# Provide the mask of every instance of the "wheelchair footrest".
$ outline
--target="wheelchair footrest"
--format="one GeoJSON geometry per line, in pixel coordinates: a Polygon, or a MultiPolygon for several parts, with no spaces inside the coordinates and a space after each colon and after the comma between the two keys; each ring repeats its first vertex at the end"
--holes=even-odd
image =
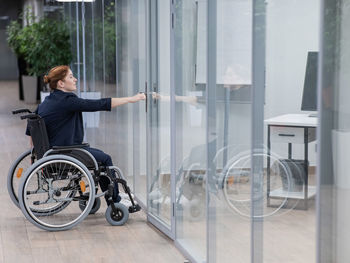
{"type": "Polygon", "coordinates": [[[130,214],[131,213],[137,212],[141,210],[141,208],[139,204],[134,204],[136,205],[130,206],[128,209],[130,214]]]}

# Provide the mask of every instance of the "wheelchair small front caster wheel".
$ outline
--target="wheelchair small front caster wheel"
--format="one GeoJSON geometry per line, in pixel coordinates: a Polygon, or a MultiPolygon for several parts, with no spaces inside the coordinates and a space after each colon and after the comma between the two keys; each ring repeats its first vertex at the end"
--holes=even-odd
{"type": "Polygon", "coordinates": [[[200,218],[203,214],[203,208],[202,208],[197,205],[191,205],[190,208],[190,214],[192,219],[196,219],[200,218]]]}
{"type": "Polygon", "coordinates": [[[194,199],[189,202],[189,218],[190,221],[197,221],[202,218],[205,214],[205,208],[199,199],[194,199]]]}
{"type": "Polygon", "coordinates": [[[108,207],[105,214],[106,219],[108,222],[109,223],[114,226],[120,226],[124,224],[125,224],[129,217],[129,212],[127,207],[122,204],[118,203],[114,203],[115,209],[116,210],[112,209],[112,207],[110,204],[108,207]]]}
{"type": "MultiPolygon", "coordinates": [[[[90,214],[95,214],[99,209],[101,205],[101,201],[100,198],[95,198],[95,200],[92,208],[89,213],[90,214]]],[[[85,211],[84,210],[86,206],[86,202],[88,201],[79,201],[79,209],[80,207],[81,211],[85,211]]]]}

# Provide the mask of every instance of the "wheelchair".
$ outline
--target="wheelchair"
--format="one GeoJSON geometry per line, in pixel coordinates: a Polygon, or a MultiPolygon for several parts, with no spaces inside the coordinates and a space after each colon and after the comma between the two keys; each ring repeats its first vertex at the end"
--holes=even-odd
{"type": "MultiPolygon", "coordinates": [[[[229,145],[218,150],[212,162],[213,165],[216,169],[214,174],[210,179],[208,191],[224,203],[234,215],[238,215],[246,219],[252,218],[251,211],[253,202],[258,202],[263,204],[264,210],[254,213],[253,218],[266,218],[286,213],[295,208],[298,204],[298,200],[291,202],[288,201],[289,197],[295,195],[296,181],[303,186],[303,171],[296,166],[292,169],[286,165],[282,158],[274,153],[268,153],[266,148],[259,152],[252,153],[250,150],[245,150],[247,147],[239,145],[229,145]],[[277,189],[283,189],[283,195],[279,199],[277,204],[270,204],[268,199],[270,192],[277,189]],[[260,174],[255,174],[254,183],[252,176],[252,157],[262,161],[261,167],[263,168],[260,174]],[[260,189],[259,195],[255,194],[252,198],[252,182],[260,189]],[[227,161],[223,163],[223,156],[225,151],[231,152],[227,161]],[[272,168],[267,168],[267,163],[264,162],[269,156],[272,168]]],[[[193,147],[190,153],[183,161],[176,174],[176,196],[175,203],[178,209],[184,210],[188,221],[199,221],[205,217],[206,183],[207,177],[206,160],[203,156],[206,145],[198,145],[193,147]]],[[[157,171],[157,175],[153,180],[150,187],[151,204],[156,210],[167,201],[166,200],[171,198],[169,194],[170,184],[170,180],[163,182],[160,168],[167,165],[166,161],[171,158],[165,158],[157,171]]]]}
{"type": "Polygon", "coordinates": [[[12,112],[14,114],[21,114],[21,120],[27,120],[28,126],[33,142],[33,149],[27,150],[16,159],[9,171],[7,184],[9,195],[16,206],[20,208],[25,217],[33,224],[41,229],[49,231],[61,231],[70,229],[78,224],[89,215],[97,212],[101,204],[100,197],[105,196],[109,204],[105,214],[106,219],[111,225],[116,226],[122,225],[128,220],[129,214],[140,211],[141,207],[135,202],[121,170],[115,166],[106,167],[98,164],[94,157],[85,149],[89,144],[66,146],[55,146],[50,148],[44,120],[38,115],[26,109],[20,109],[12,112]],[[114,203],[112,199],[115,184],[120,184],[131,201],[131,206],[127,207],[120,203],[114,203]],[[98,182],[103,176],[109,180],[108,190],[98,193],[98,182]],[[19,188],[16,194],[15,188],[19,188]],[[112,174],[113,169],[116,176],[112,174]]]}

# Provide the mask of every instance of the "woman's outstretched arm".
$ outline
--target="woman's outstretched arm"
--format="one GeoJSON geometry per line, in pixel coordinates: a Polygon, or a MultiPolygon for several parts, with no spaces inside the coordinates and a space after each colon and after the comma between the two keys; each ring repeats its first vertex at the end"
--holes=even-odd
{"type": "Polygon", "coordinates": [[[112,98],[111,101],[111,106],[112,108],[129,103],[134,103],[145,99],[146,98],[144,93],[139,93],[135,95],[130,97],[112,98]]]}

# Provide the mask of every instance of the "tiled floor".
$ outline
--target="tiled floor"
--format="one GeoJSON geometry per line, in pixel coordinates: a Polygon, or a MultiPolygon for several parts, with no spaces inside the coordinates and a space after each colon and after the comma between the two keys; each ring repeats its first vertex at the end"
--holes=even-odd
{"type": "Polygon", "coordinates": [[[151,225],[147,223],[145,212],[133,213],[126,224],[120,227],[113,227],[108,224],[104,216],[105,209],[101,208],[97,214],[88,216],[83,222],[69,231],[59,232],[46,232],[39,229],[26,220],[19,209],[13,205],[8,195],[6,187],[7,173],[12,161],[28,147],[28,142],[24,135],[25,122],[10,114],[11,109],[29,106],[32,110],[36,105],[26,105],[18,100],[18,90],[16,82],[0,82],[0,165],[1,169],[0,184],[0,262],[48,262],[52,263],[59,262],[91,262],[96,263],[101,262],[144,262],[184,262],[184,258],[171,241],[151,225]]]}

